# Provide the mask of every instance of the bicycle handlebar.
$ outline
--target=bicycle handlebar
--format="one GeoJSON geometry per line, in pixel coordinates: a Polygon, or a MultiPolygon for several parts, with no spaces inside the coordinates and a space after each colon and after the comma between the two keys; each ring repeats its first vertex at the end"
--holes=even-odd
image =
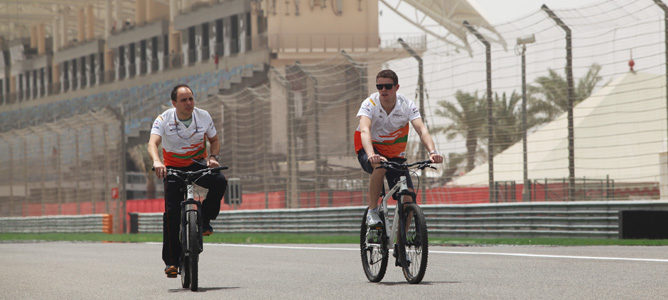
{"type": "MultiPolygon", "coordinates": [[[[196,171],[183,171],[175,169],[167,169],[167,176],[174,176],[180,179],[185,182],[189,180],[189,181],[194,182],[203,176],[221,170],[229,169],[227,166],[221,166],[219,167],[211,168],[207,168],[196,171]],[[192,179],[196,177],[196,179],[192,179]]],[[[152,167],[152,171],[156,169],[152,167]]]]}
{"type": "Polygon", "coordinates": [[[210,174],[217,171],[222,170],[229,169],[225,165],[220,167],[212,168],[207,168],[196,171],[183,171],[175,169],[167,169],[167,176],[175,176],[185,181],[189,180],[193,182],[205,175],[210,174]]]}
{"type": "Polygon", "coordinates": [[[434,163],[429,160],[423,160],[425,161],[420,161],[409,164],[402,164],[390,161],[382,161],[380,162],[380,166],[377,168],[393,169],[401,171],[407,170],[410,168],[415,167],[420,170],[424,169],[428,167],[433,169],[437,169],[434,167],[430,165],[434,163]]]}

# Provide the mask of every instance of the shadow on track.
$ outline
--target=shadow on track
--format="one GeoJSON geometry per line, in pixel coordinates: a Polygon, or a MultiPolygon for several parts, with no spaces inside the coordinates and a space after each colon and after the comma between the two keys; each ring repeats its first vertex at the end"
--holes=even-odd
{"type": "MultiPolygon", "coordinates": [[[[241,287],[198,287],[198,290],[195,292],[203,292],[219,290],[225,290],[238,289],[241,287]]],[[[180,288],[178,289],[171,289],[167,290],[171,293],[186,292],[193,292],[189,289],[180,288]]]]}
{"type": "MultiPolygon", "coordinates": [[[[456,281],[424,281],[416,285],[426,285],[445,284],[457,284],[462,282],[456,281]]],[[[381,282],[376,284],[389,286],[400,285],[410,285],[410,284],[404,281],[399,281],[395,282],[381,282]]]]}

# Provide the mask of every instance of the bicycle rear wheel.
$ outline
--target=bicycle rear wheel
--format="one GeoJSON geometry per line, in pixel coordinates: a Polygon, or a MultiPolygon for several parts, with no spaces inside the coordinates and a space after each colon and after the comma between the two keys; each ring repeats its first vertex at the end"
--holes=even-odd
{"type": "Polygon", "coordinates": [[[200,229],[198,219],[197,211],[187,211],[188,237],[188,255],[187,259],[189,264],[190,282],[190,287],[191,291],[196,291],[198,288],[198,264],[200,241],[199,237],[200,233],[200,229]]]}
{"type": "Polygon", "coordinates": [[[402,267],[404,276],[409,283],[416,284],[421,282],[426,272],[428,257],[428,236],[426,223],[424,215],[420,207],[414,203],[405,203],[403,210],[402,218],[405,222],[411,215],[410,223],[405,226],[400,226],[400,247],[403,247],[404,257],[408,260],[402,267]]]}
{"type": "MultiPolygon", "coordinates": [[[[388,250],[387,243],[388,243],[384,227],[380,229],[369,229],[366,222],[366,217],[368,212],[368,208],[363,215],[360,234],[360,246],[362,263],[365,274],[369,281],[374,282],[380,282],[385,275],[388,261],[388,250]]],[[[383,216],[380,218],[384,220],[383,216]]]]}

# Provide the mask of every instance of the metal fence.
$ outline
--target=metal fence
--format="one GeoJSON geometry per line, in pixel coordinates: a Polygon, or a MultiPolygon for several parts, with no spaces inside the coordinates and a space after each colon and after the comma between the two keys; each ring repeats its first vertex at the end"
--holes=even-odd
{"type": "Polygon", "coordinates": [[[121,124],[118,114],[108,109],[102,110],[18,130],[0,133],[0,150],[3,154],[0,158],[0,216],[30,216],[72,214],[87,214],[104,213],[118,216],[123,214],[122,205],[119,201],[120,197],[114,197],[111,191],[120,189],[122,152],[121,147],[121,124]]]}

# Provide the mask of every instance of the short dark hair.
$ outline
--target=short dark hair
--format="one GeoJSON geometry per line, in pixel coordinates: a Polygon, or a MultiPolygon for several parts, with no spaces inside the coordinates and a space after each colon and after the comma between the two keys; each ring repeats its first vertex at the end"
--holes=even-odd
{"type": "Polygon", "coordinates": [[[186,84],[179,84],[174,87],[171,93],[171,99],[172,101],[176,101],[177,99],[177,93],[178,89],[183,87],[188,88],[191,92],[192,94],[192,89],[186,84]]]}
{"type": "Polygon", "coordinates": [[[398,78],[397,74],[393,71],[389,69],[386,69],[379,72],[376,77],[376,80],[378,80],[378,78],[389,78],[393,80],[394,85],[397,85],[398,83],[398,78]]]}

